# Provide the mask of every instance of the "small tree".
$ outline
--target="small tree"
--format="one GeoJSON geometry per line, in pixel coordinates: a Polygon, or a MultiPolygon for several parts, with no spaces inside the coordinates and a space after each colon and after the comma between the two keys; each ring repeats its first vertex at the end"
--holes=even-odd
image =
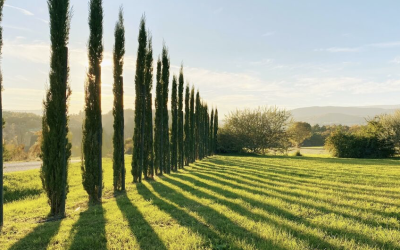
{"type": "Polygon", "coordinates": [[[156,174],[162,175],[163,173],[163,133],[162,128],[163,122],[162,124],[163,114],[163,96],[162,94],[163,88],[161,80],[161,76],[162,64],[159,57],[157,63],[156,85],[156,89],[155,110],[155,116],[154,139],[154,143],[155,161],[154,159],[155,165],[155,170],[156,174]]]}
{"type": "Polygon", "coordinates": [[[114,67],[114,84],[113,88],[114,98],[114,105],[113,110],[114,122],[113,126],[114,130],[113,141],[113,182],[114,190],[125,190],[125,176],[124,145],[124,115],[123,92],[123,69],[125,49],[125,31],[124,26],[123,11],[121,6],[119,14],[119,20],[116,24],[114,33],[115,41],[113,57],[114,67]]]}
{"type": "Polygon", "coordinates": [[[213,150],[214,154],[217,153],[218,145],[218,111],[219,110],[215,109],[214,117],[214,121],[213,136],[213,141],[214,139],[213,146],[213,150]]]}
{"type": "Polygon", "coordinates": [[[144,173],[146,179],[152,179],[154,175],[154,165],[153,136],[153,126],[152,103],[152,94],[151,94],[153,78],[153,56],[152,39],[148,31],[148,38],[146,56],[145,81],[146,100],[145,119],[146,119],[145,124],[145,133],[144,139],[145,146],[144,166],[145,168],[144,173]]]}
{"type": "Polygon", "coordinates": [[[85,118],[83,126],[83,132],[82,179],[84,187],[89,196],[90,202],[101,202],[103,185],[102,176],[102,127],[101,104],[101,64],[103,57],[103,15],[102,0],[90,0],[89,5],[89,25],[90,35],[88,45],[88,52],[89,62],[85,90],[85,118]]]}
{"type": "Polygon", "coordinates": [[[171,169],[170,160],[170,146],[169,133],[169,129],[168,98],[168,93],[170,70],[170,61],[167,48],[164,44],[162,52],[162,73],[161,77],[162,85],[162,124],[163,142],[162,140],[163,146],[163,156],[162,154],[163,160],[164,172],[169,174],[171,169]]]}
{"type": "MultiPolygon", "coordinates": [[[[68,81],[68,51],[67,47],[69,35],[70,19],[69,4],[69,0],[49,0],[48,4],[50,19],[51,49],[50,70],[49,79],[50,85],[44,103],[44,111],[42,123],[43,128],[42,133],[43,140],[41,148],[41,157],[43,162],[40,173],[43,187],[47,195],[51,209],[51,215],[56,216],[65,216],[65,205],[66,195],[68,191],[67,176],[67,166],[71,151],[71,146],[68,141],[67,137],[68,131],[67,120],[68,122],[68,99],[70,95],[70,91],[68,81]]],[[[1,8],[2,8],[4,1],[1,1],[1,8]]]]}
{"type": "Polygon", "coordinates": [[[305,122],[295,122],[289,127],[288,132],[291,138],[291,140],[297,148],[299,148],[303,142],[307,139],[311,137],[312,133],[312,129],[310,124],[305,122]]]}
{"type": "Polygon", "coordinates": [[[190,149],[190,162],[188,163],[192,163],[195,162],[195,117],[194,104],[195,96],[194,91],[195,93],[194,87],[192,87],[190,97],[190,120],[190,144],[191,142],[190,149]]]}

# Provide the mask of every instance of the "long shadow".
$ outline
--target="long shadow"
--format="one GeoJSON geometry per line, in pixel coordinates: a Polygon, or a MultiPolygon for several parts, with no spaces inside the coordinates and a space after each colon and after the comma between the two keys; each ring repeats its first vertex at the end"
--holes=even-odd
{"type": "MultiPolygon", "coordinates": [[[[238,204],[231,202],[223,200],[218,200],[218,203],[222,204],[226,206],[236,212],[246,217],[255,221],[261,221],[273,226],[279,229],[283,229],[290,234],[309,243],[309,245],[315,248],[334,249],[338,249],[337,247],[325,241],[321,238],[311,234],[301,232],[289,225],[284,225],[275,220],[262,215],[252,213],[242,206],[238,204]]],[[[190,192],[200,198],[215,200],[217,197],[214,196],[202,191],[196,189],[190,192]]],[[[178,181],[168,178],[166,181],[176,186],[181,188],[186,191],[192,190],[192,187],[182,182],[178,181]]],[[[284,218],[290,217],[292,221],[296,221],[297,216],[280,209],[276,207],[268,206],[268,208],[272,208],[270,210],[266,209],[271,212],[272,209],[276,211],[279,211],[280,214],[284,213],[286,217],[284,218]]],[[[235,198],[242,198],[238,194],[235,198]]],[[[203,186],[200,184],[196,181],[196,185],[203,186]]],[[[267,206],[264,206],[264,210],[265,209],[267,206]]],[[[179,176],[178,179],[183,176],[179,176]]]]}
{"type": "MultiPolygon", "coordinates": [[[[145,219],[142,214],[137,207],[133,205],[129,198],[127,196],[125,192],[116,198],[117,204],[119,208],[128,222],[130,227],[130,229],[136,238],[139,244],[141,249],[145,249],[166,250],[167,248],[151,226],[145,219]]],[[[137,188],[140,189],[140,187],[137,188]]]]}
{"type": "MultiPolygon", "coordinates": [[[[293,178],[292,175],[300,178],[305,176],[295,175],[293,174],[289,175],[287,171],[279,171],[268,169],[268,172],[264,169],[259,168],[248,165],[242,165],[244,166],[239,166],[233,170],[239,173],[252,174],[265,179],[265,175],[272,176],[278,176],[277,180],[286,182],[294,184],[299,184],[312,186],[314,185],[318,186],[322,188],[326,187],[326,188],[338,190],[343,190],[343,186],[336,184],[329,183],[325,184],[315,181],[305,180],[301,181],[293,178]]],[[[358,188],[353,186],[354,187],[346,187],[346,192],[351,193],[360,193],[361,191],[365,192],[366,189],[373,192],[377,193],[381,196],[388,198],[392,198],[395,199],[400,198],[399,193],[394,191],[384,191],[373,189],[369,187],[358,188]],[[395,195],[389,195],[389,193],[393,194],[395,195]]],[[[230,171],[228,167],[221,169],[216,170],[214,166],[211,165],[204,162],[200,164],[196,164],[197,166],[206,167],[213,170],[220,171],[230,171]]],[[[320,180],[314,178],[312,180],[320,180]]]]}
{"type": "Polygon", "coordinates": [[[271,241],[260,237],[239,226],[228,218],[220,213],[209,207],[186,197],[173,189],[161,183],[151,183],[154,190],[162,197],[182,207],[189,207],[193,211],[200,215],[205,221],[208,224],[206,225],[188,214],[180,212],[178,213],[171,213],[174,211],[176,212],[176,207],[160,199],[150,191],[147,187],[143,186],[143,189],[138,189],[138,192],[146,199],[152,199],[154,204],[156,205],[162,210],[168,213],[182,225],[191,228],[192,231],[200,233],[204,238],[209,240],[211,245],[209,246],[213,249],[242,249],[241,247],[233,244],[226,236],[222,238],[221,235],[232,235],[238,238],[242,242],[255,246],[259,249],[269,249],[284,250],[285,248],[275,244],[271,241]],[[209,229],[209,224],[219,232],[217,233],[209,229]]]}
{"type": "Polygon", "coordinates": [[[8,190],[8,186],[4,186],[4,203],[6,204],[15,201],[23,200],[29,197],[35,198],[33,197],[38,197],[43,191],[39,189],[33,189],[33,188],[18,190],[8,190]]]}
{"type": "MultiPolygon", "coordinates": [[[[338,209],[333,210],[328,208],[326,208],[322,205],[314,205],[304,201],[297,200],[293,200],[293,198],[282,197],[285,196],[296,197],[301,197],[306,199],[317,200],[328,202],[323,200],[318,199],[310,195],[301,194],[295,193],[297,192],[283,191],[272,186],[266,187],[282,195],[275,195],[269,192],[262,191],[256,190],[242,186],[237,185],[218,179],[196,172],[191,174],[204,179],[206,178],[215,182],[218,182],[223,185],[229,186],[232,188],[237,189],[244,190],[250,193],[266,196],[272,196],[280,199],[286,202],[294,204],[298,204],[321,211],[325,213],[334,213],[342,216],[345,218],[358,220],[370,226],[383,226],[388,229],[393,229],[397,231],[398,227],[390,223],[378,222],[363,218],[361,216],[357,217],[337,210],[338,209]]],[[[213,173],[214,176],[228,180],[234,181],[240,184],[250,186],[254,184],[233,178],[224,175],[213,173]]],[[[397,218],[398,215],[394,213],[390,214],[383,212],[371,211],[371,213],[375,213],[384,216],[390,216],[390,218],[397,218]]],[[[340,205],[340,206],[361,211],[360,208],[347,205],[340,205]]]]}
{"type": "MultiPolygon", "coordinates": [[[[272,180],[276,180],[270,176],[263,176],[264,180],[259,179],[250,177],[246,175],[241,174],[240,171],[229,171],[211,170],[206,166],[201,164],[197,164],[203,168],[197,167],[193,167],[196,171],[207,174],[211,174],[220,178],[233,181],[237,183],[248,185],[253,185],[253,183],[261,183],[265,187],[278,192],[288,195],[296,197],[302,197],[313,200],[317,201],[318,200],[326,202],[326,200],[321,199],[311,195],[303,194],[296,192],[284,191],[275,187],[279,184],[269,181],[272,180]],[[231,173],[233,177],[228,176],[227,173],[231,173]],[[240,179],[236,178],[240,176],[240,179]]],[[[389,213],[375,209],[363,208],[351,205],[339,203],[335,203],[335,205],[348,208],[368,211],[372,213],[379,214],[386,217],[394,217],[398,218],[399,215],[394,212],[389,213]]],[[[353,197],[342,193],[342,197],[348,198],[350,200],[364,201],[368,201],[385,206],[390,205],[391,207],[395,207],[398,205],[394,203],[387,203],[366,198],[353,197]]],[[[290,181],[282,180],[277,179],[276,181],[293,185],[295,185],[291,188],[299,188],[300,190],[304,190],[308,191],[310,190],[302,187],[301,183],[294,183],[290,181]]],[[[261,175],[257,175],[257,177],[261,178],[261,175]]]]}
{"type": "MultiPolygon", "coordinates": [[[[338,229],[323,225],[315,224],[301,217],[297,216],[273,206],[260,202],[256,200],[238,195],[230,191],[225,190],[218,187],[212,186],[200,181],[187,176],[179,175],[179,179],[180,178],[189,182],[208,189],[212,191],[220,194],[226,197],[235,198],[239,198],[255,207],[262,209],[268,208],[267,211],[273,210],[276,214],[297,222],[299,222],[309,227],[319,228],[327,232],[331,235],[342,236],[345,234],[345,236],[361,243],[368,244],[372,246],[376,246],[377,245],[381,246],[385,249],[395,249],[398,247],[392,244],[394,243],[385,242],[378,240],[374,240],[364,235],[354,231],[346,231],[338,229]]],[[[238,189],[245,189],[245,188],[236,186],[233,184],[222,181],[211,177],[196,173],[191,174],[200,178],[215,182],[238,189]]],[[[325,211],[329,213],[330,209],[325,211]]],[[[302,202],[295,202],[300,204],[302,202]]],[[[283,198],[277,197],[281,199],[283,198]]]]}
{"type": "Polygon", "coordinates": [[[59,230],[61,222],[62,221],[56,221],[52,222],[48,222],[40,224],[40,225],[33,229],[33,231],[20,240],[10,247],[10,250],[15,250],[38,249],[46,249],[48,246],[52,238],[56,235],[59,230]]]}
{"type": "Polygon", "coordinates": [[[71,237],[73,237],[73,240],[69,249],[90,249],[103,250],[107,249],[107,242],[105,228],[105,223],[104,210],[101,204],[97,205],[89,205],[88,209],[80,214],[78,221],[74,224],[71,230],[71,237]]]}

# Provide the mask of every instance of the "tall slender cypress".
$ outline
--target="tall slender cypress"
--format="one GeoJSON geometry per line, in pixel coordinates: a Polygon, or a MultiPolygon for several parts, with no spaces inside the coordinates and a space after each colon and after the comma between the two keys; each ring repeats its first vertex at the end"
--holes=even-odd
{"type": "Polygon", "coordinates": [[[177,92],[177,78],[174,74],[172,82],[171,104],[172,123],[171,132],[171,168],[173,171],[177,171],[178,167],[178,123],[177,92]]]}
{"type": "Polygon", "coordinates": [[[201,104],[199,91],[197,91],[195,103],[196,107],[195,105],[195,159],[193,160],[197,160],[199,159],[200,145],[200,134],[201,110],[201,104]]]}
{"type": "Polygon", "coordinates": [[[194,102],[195,96],[194,91],[195,93],[194,87],[192,87],[190,97],[190,144],[191,142],[190,151],[190,163],[196,162],[195,161],[195,119],[194,102]]]}
{"type": "Polygon", "coordinates": [[[148,31],[148,38],[146,54],[145,82],[145,86],[146,96],[145,100],[146,104],[145,111],[145,132],[144,141],[145,145],[144,164],[144,174],[146,179],[152,179],[154,176],[154,167],[153,163],[154,159],[153,144],[153,128],[152,105],[152,94],[151,94],[153,78],[153,58],[152,39],[148,31]]]}
{"type": "Polygon", "coordinates": [[[155,156],[154,161],[156,174],[161,175],[163,174],[163,136],[162,127],[163,105],[163,97],[162,93],[163,89],[161,78],[162,63],[159,57],[157,63],[156,83],[156,87],[155,110],[155,116],[154,139],[154,148],[155,156]]]}
{"type": "Polygon", "coordinates": [[[171,169],[170,160],[170,147],[169,132],[169,128],[168,97],[169,90],[168,89],[169,85],[170,67],[170,61],[168,53],[168,50],[164,44],[162,52],[162,75],[161,77],[162,83],[163,109],[162,116],[163,148],[163,156],[162,154],[163,160],[164,172],[169,174],[171,169]]]}
{"type": "Polygon", "coordinates": [[[146,59],[147,37],[146,29],[145,24],[145,19],[143,16],[140,23],[140,27],[138,39],[139,46],[138,48],[136,65],[135,86],[136,93],[135,106],[135,125],[133,138],[134,148],[132,158],[132,173],[134,182],[141,182],[143,170],[144,162],[144,149],[145,115],[146,98],[145,77],[146,59]]]}
{"type": "Polygon", "coordinates": [[[89,23],[90,35],[88,45],[88,56],[89,62],[85,90],[85,119],[83,127],[83,142],[82,177],[83,185],[89,196],[90,202],[101,202],[103,182],[102,177],[102,133],[101,100],[101,64],[103,57],[103,15],[102,0],[89,0],[90,9],[89,14],[89,23]]]}
{"type": "Polygon", "coordinates": [[[191,143],[190,138],[191,140],[190,131],[190,92],[189,85],[187,85],[185,91],[185,109],[184,138],[184,165],[188,167],[190,160],[190,153],[191,143]]]}
{"type": "Polygon", "coordinates": [[[113,54],[114,72],[114,84],[113,88],[114,98],[113,114],[114,120],[113,129],[114,127],[113,144],[113,182],[114,190],[125,190],[125,171],[124,148],[124,110],[123,97],[124,93],[123,82],[123,70],[125,50],[125,33],[123,13],[122,6],[119,12],[119,19],[115,26],[115,30],[114,34],[115,38],[115,42],[113,54]]]}
{"type": "MultiPolygon", "coordinates": [[[[4,215],[3,208],[4,199],[3,194],[3,124],[2,103],[2,89],[3,91],[2,84],[2,73],[0,68],[0,121],[1,125],[0,132],[0,229],[1,229],[4,223],[4,218],[3,220],[4,215]]],[[[0,57],[2,53],[3,38],[2,40],[2,26],[0,26],[0,57]]],[[[4,2],[4,0],[0,0],[0,24],[2,21],[2,17],[4,2]]]]}
{"type": "Polygon", "coordinates": [[[214,117],[214,121],[213,138],[213,148],[214,154],[216,154],[218,150],[218,111],[219,110],[215,109],[214,117]]]}
{"type": "Polygon", "coordinates": [[[178,168],[183,168],[184,164],[184,131],[183,110],[183,101],[184,81],[183,70],[183,66],[181,66],[181,68],[179,76],[178,97],[178,168]]]}
{"type": "Polygon", "coordinates": [[[209,133],[209,155],[213,155],[214,154],[213,147],[213,142],[214,134],[213,136],[214,122],[214,110],[212,107],[210,120],[209,133]]]}
{"type": "MultiPolygon", "coordinates": [[[[68,82],[68,45],[70,21],[69,0],[49,0],[48,4],[50,19],[51,57],[49,80],[50,84],[44,103],[44,111],[42,123],[43,128],[42,130],[43,142],[41,148],[42,152],[41,157],[43,162],[41,168],[40,175],[43,187],[48,197],[48,201],[51,208],[51,215],[58,216],[65,216],[65,205],[66,195],[68,191],[67,177],[68,161],[71,154],[71,146],[67,139],[68,128],[67,124],[68,118],[68,100],[71,93],[68,82]]],[[[4,1],[1,1],[2,8],[4,1]]]]}

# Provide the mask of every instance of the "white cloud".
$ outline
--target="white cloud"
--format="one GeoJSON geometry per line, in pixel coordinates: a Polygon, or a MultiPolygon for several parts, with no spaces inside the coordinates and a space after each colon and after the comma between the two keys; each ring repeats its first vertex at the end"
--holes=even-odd
{"type": "Polygon", "coordinates": [[[396,41],[394,42],[389,42],[375,43],[367,44],[356,47],[334,47],[322,49],[316,49],[313,51],[321,52],[319,51],[326,52],[334,53],[347,52],[359,52],[372,48],[377,48],[384,49],[391,48],[400,47],[400,41],[396,41]]]}
{"type": "Polygon", "coordinates": [[[276,33],[274,32],[267,32],[263,34],[262,37],[267,37],[272,36],[276,33]]]}
{"type": "Polygon", "coordinates": [[[6,7],[11,8],[17,10],[23,14],[28,16],[32,16],[35,15],[31,12],[25,9],[10,5],[6,4],[3,5],[6,7]]]}

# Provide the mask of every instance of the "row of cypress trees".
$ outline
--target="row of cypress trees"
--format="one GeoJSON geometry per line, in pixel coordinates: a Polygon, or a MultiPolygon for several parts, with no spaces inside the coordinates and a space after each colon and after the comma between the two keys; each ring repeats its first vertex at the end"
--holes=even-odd
{"type": "MultiPolygon", "coordinates": [[[[190,95],[188,84],[183,99],[184,83],[183,66],[178,76],[172,78],[171,117],[168,113],[170,66],[170,60],[167,48],[164,44],[161,56],[157,59],[156,72],[155,123],[153,127],[152,87],[153,79],[153,59],[152,38],[145,25],[145,18],[142,17],[139,30],[135,82],[136,95],[135,104],[135,128],[133,137],[134,149],[132,157],[132,173],[134,182],[141,182],[142,178],[151,179],[157,174],[170,173],[212,154],[216,151],[218,124],[218,110],[212,110],[210,118],[207,105],[201,101],[198,91],[196,97],[196,108],[193,86],[190,95]],[[169,117],[172,118],[172,126],[169,130],[169,117]],[[185,100],[185,113],[183,103],[185,100]]],[[[71,92],[69,84],[68,47],[71,13],[69,0],[47,0],[50,20],[51,56],[50,62],[49,85],[44,102],[41,154],[42,164],[40,175],[43,187],[47,195],[52,217],[65,217],[65,203],[68,191],[68,164],[71,153],[71,145],[68,139],[68,103],[71,92]]],[[[82,147],[82,182],[91,202],[96,203],[101,202],[103,185],[102,156],[101,84],[101,63],[103,59],[103,0],[89,0],[89,22],[90,33],[88,43],[88,66],[85,87],[85,99],[82,147]]],[[[123,95],[124,90],[123,71],[125,48],[125,33],[123,11],[121,7],[115,29],[115,43],[113,52],[114,70],[114,84],[113,89],[114,97],[113,114],[114,118],[113,155],[113,185],[115,190],[124,190],[126,176],[124,154],[124,118],[123,95]]],[[[2,158],[0,158],[0,226],[3,226],[3,177],[2,158]]],[[[4,0],[0,0],[0,23],[2,18],[4,0]]],[[[2,30],[0,26],[0,55],[2,44],[2,30]]],[[[1,96],[0,91],[0,121],[2,117],[1,96]]],[[[0,70],[0,90],[2,81],[0,70]]],[[[0,142],[3,135],[0,131],[0,142]]]]}

